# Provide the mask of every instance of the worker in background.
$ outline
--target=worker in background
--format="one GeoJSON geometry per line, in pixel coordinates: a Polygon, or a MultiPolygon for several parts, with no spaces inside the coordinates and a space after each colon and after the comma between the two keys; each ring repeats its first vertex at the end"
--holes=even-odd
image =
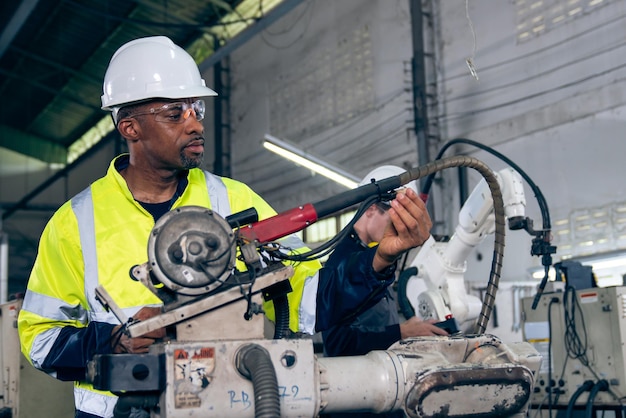
{"type": "MultiPolygon", "coordinates": [[[[378,202],[368,207],[365,213],[357,220],[348,237],[340,241],[323,267],[316,275],[306,278],[300,302],[299,320],[301,333],[308,334],[325,331],[337,326],[347,325],[357,313],[366,311],[388,296],[387,288],[395,281],[395,276],[397,260],[409,250],[419,247],[429,238],[432,223],[424,203],[417,193],[416,186],[411,187],[408,192],[397,193],[393,200],[385,202],[378,202]]],[[[373,349],[384,349],[402,337],[418,335],[431,335],[426,331],[442,332],[431,325],[413,319],[402,325],[402,335],[398,330],[398,314],[389,310],[389,315],[394,314],[388,338],[382,341],[375,347],[368,349],[366,344],[358,350],[361,355],[373,349]]],[[[398,175],[406,171],[394,166],[384,166],[368,174],[360,185],[398,175]]]]}
{"type": "MultiPolygon", "coordinates": [[[[367,268],[357,269],[352,266],[361,264],[367,266],[372,255],[380,253],[380,246],[385,244],[387,235],[394,229],[393,222],[395,203],[377,201],[368,207],[361,217],[356,221],[350,234],[337,246],[320,272],[320,289],[325,288],[327,280],[335,280],[335,272],[342,272],[344,276],[345,286],[335,288],[340,291],[333,295],[334,299],[327,299],[320,293],[317,300],[318,330],[322,330],[324,355],[332,357],[363,355],[373,350],[384,350],[399,340],[419,336],[449,335],[446,331],[434,325],[434,321],[422,321],[415,316],[401,323],[399,318],[398,307],[388,288],[395,279],[395,260],[402,254],[396,253],[394,258],[387,260],[386,277],[377,283],[369,276],[379,274],[370,272],[367,268]],[[372,289],[372,297],[366,300],[346,315],[335,310],[336,302],[346,297],[350,298],[353,291],[361,286],[371,286],[367,283],[375,283],[376,287],[372,289]],[[336,323],[327,329],[326,324],[336,323]],[[328,277],[325,272],[331,273],[328,277]]],[[[379,180],[403,173],[406,170],[393,166],[382,166],[367,174],[360,185],[369,183],[372,179],[379,180]]],[[[407,188],[397,191],[396,201],[406,199],[421,201],[418,196],[416,184],[412,181],[407,188]]],[[[370,416],[404,417],[402,410],[386,414],[372,414],[364,413],[323,415],[327,417],[370,416]]],[[[425,227],[429,231],[431,226],[430,219],[424,219],[425,227]]],[[[421,246],[427,237],[416,243],[415,246],[421,246]]]]}
{"type": "MultiPolygon", "coordinates": [[[[162,302],[142,284],[129,278],[130,267],[145,262],[149,234],[159,218],[172,209],[189,205],[211,208],[223,217],[254,207],[262,220],[277,213],[264,200],[243,183],[214,175],[201,169],[205,141],[204,136],[205,97],[216,96],[215,92],[206,86],[192,57],[168,38],[159,36],[138,39],[121,46],[112,57],[104,79],[102,108],[111,112],[116,128],[127,143],[129,153],[118,156],[111,162],[106,175],[64,204],[52,217],[44,230],[18,322],[22,352],[34,366],[59,379],[75,381],[76,417],[113,417],[117,398],[114,394],[97,391],[84,381],[87,363],[97,354],[124,353],[145,353],[154,342],[167,335],[162,329],[133,339],[127,336],[116,318],[95,299],[95,288],[101,284],[129,318],[144,320],[162,312],[162,302]]],[[[289,294],[297,299],[305,278],[315,274],[320,267],[319,261],[298,263],[291,281],[294,292],[289,294]]],[[[298,300],[290,301],[290,329],[298,331],[298,300]]],[[[291,245],[296,251],[308,250],[291,245]]]]}

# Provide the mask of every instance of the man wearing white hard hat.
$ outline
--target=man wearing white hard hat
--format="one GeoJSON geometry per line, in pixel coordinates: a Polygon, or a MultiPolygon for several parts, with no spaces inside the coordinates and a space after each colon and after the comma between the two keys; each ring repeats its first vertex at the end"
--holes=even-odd
{"type": "MultiPolygon", "coordinates": [[[[145,262],[148,237],[157,220],[171,209],[191,205],[209,207],[223,217],[254,207],[262,220],[276,214],[270,205],[243,183],[214,175],[200,168],[204,153],[204,136],[205,97],[217,96],[205,83],[193,58],[168,38],[157,36],[133,40],[120,47],[111,59],[103,83],[102,109],[110,111],[117,130],[126,141],[129,152],[116,157],[110,164],[107,174],[65,204],[54,214],[42,234],[38,255],[29,280],[28,288],[18,322],[22,351],[34,366],[59,379],[75,381],[76,417],[113,417],[118,398],[114,394],[95,390],[85,379],[86,366],[95,354],[126,353],[146,353],[151,344],[166,335],[162,329],[133,339],[123,333],[119,321],[96,300],[95,288],[102,284],[129,319],[144,320],[161,312],[162,302],[142,284],[129,278],[130,267],[145,262]]],[[[291,281],[295,296],[301,283],[320,269],[319,261],[298,263],[291,281]]],[[[290,304],[289,329],[298,333],[298,302],[290,304]]],[[[289,247],[299,250],[292,240],[289,247]]]]}
{"type": "MultiPolygon", "coordinates": [[[[117,130],[127,143],[129,152],[113,159],[106,174],[62,206],[53,216],[44,229],[18,323],[22,352],[34,366],[59,379],[75,381],[76,418],[114,417],[118,399],[114,394],[95,390],[85,379],[86,365],[97,354],[124,353],[145,353],[154,342],[166,335],[161,329],[134,339],[127,336],[112,313],[105,310],[96,297],[95,289],[101,284],[126,316],[138,320],[144,320],[161,312],[162,302],[140,282],[129,278],[129,267],[145,262],[148,238],[156,221],[170,210],[192,205],[210,208],[223,217],[254,207],[262,220],[276,214],[270,205],[243,183],[213,174],[200,168],[204,153],[204,98],[217,95],[204,82],[192,57],[166,37],[157,36],[133,40],[120,47],[110,61],[103,83],[102,109],[110,111],[117,130]]],[[[398,231],[388,239],[374,262],[377,269],[384,269],[400,251],[417,239],[423,242],[428,236],[417,232],[414,218],[423,216],[426,210],[407,199],[400,199],[394,204],[398,231]]],[[[299,300],[305,283],[317,274],[321,264],[316,261],[298,263],[290,280],[293,292],[289,293],[289,329],[294,333],[302,331],[299,300]]],[[[268,306],[265,313],[271,320],[274,313],[268,306]]],[[[307,250],[296,245],[289,244],[294,251],[307,250]]]]}

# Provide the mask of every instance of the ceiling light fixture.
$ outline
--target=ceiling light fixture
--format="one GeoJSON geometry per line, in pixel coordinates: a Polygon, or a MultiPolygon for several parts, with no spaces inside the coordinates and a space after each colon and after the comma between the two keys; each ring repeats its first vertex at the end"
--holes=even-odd
{"type": "Polygon", "coordinates": [[[350,189],[357,188],[360,179],[345,171],[311,154],[301,150],[286,141],[279,139],[268,134],[264,135],[263,146],[270,151],[301,166],[305,167],[342,185],[350,189]]]}

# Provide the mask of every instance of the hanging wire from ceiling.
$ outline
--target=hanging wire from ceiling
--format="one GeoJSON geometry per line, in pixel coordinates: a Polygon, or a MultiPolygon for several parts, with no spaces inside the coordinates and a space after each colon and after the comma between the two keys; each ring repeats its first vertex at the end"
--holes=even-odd
{"type": "Polygon", "coordinates": [[[301,14],[295,18],[293,22],[285,29],[276,32],[272,32],[267,29],[261,33],[261,39],[266,45],[274,49],[279,50],[288,49],[302,39],[303,39],[309,27],[312,20],[314,0],[309,0],[301,14]],[[296,25],[302,21],[306,14],[308,18],[303,27],[300,34],[296,38],[285,45],[278,45],[275,43],[270,41],[266,35],[277,36],[284,35],[291,31],[296,25]]]}
{"type": "Polygon", "coordinates": [[[471,56],[466,59],[466,62],[471,75],[476,81],[480,80],[477,73],[477,70],[474,63],[474,58],[476,50],[476,35],[473,24],[471,18],[469,14],[469,0],[465,0],[465,7],[466,17],[472,35],[473,41],[473,45],[472,52],[471,56]]]}

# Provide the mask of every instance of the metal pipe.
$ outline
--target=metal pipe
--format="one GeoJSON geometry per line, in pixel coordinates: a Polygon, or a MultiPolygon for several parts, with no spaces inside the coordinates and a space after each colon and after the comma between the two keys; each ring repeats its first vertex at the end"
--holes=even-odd
{"type": "Polygon", "coordinates": [[[325,414],[337,412],[369,412],[380,413],[401,410],[405,394],[405,381],[409,380],[404,374],[404,368],[397,354],[389,351],[373,351],[364,356],[340,357],[321,357],[317,359],[320,370],[321,384],[322,390],[320,391],[321,403],[324,407],[321,412],[325,414]]]}

